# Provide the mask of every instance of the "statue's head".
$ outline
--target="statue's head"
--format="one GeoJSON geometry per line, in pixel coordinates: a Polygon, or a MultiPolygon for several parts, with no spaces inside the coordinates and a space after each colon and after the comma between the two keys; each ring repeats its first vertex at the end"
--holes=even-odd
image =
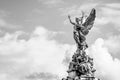
{"type": "Polygon", "coordinates": [[[75,20],[78,25],[79,23],[79,18],[76,17],[75,20]]]}

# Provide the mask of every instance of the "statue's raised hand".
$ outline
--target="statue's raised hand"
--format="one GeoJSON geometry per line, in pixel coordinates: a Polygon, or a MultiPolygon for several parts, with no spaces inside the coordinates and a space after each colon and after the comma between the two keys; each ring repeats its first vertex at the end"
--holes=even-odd
{"type": "Polygon", "coordinates": [[[70,15],[68,15],[69,20],[70,19],[70,15]]]}

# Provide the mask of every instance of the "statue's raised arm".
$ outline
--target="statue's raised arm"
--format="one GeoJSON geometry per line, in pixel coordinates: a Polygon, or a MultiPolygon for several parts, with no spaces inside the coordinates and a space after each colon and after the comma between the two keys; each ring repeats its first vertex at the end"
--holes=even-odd
{"type": "Polygon", "coordinates": [[[73,23],[69,14],[68,17],[68,18],[71,24],[76,25],[74,22],[73,23]]]}

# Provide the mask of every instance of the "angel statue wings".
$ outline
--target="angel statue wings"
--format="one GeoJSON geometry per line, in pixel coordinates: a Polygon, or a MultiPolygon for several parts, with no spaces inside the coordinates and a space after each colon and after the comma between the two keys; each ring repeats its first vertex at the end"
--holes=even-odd
{"type": "Polygon", "coordinates": [[[96,10],[93,8],[90,13],[88,17],[86,19],[85,18],[85,16],[83,12],[82,15],[80,18],[75,18],[75,22],[72,22],[71,17],[70,19],[70,15],[68,15],[68,18],[71,24],[74,25],[73,37],[74,37],[76,44],[77,42],[77,47],[81,48],[79,49],[86,49],[88,46],[85,41],[86,40],[85,36],[89,33],[89,29],[90,31],[93,26],[95,20],[96,14],[96,10]],[[83,20],[84,18],[85,20],[84,23],[83,20]],[[83,45],[87,47],[85,47],[83,48],[83,45]]]}

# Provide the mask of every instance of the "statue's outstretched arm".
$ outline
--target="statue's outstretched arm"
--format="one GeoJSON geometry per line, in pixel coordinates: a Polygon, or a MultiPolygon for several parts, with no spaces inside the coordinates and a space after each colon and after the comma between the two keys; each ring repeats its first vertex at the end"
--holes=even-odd
{"type": "Polygon", "coordinates": [[[75,23],[71,21],[70,15],[68,15],[68,18],[71,24],[75,25],[75,23]]]}

